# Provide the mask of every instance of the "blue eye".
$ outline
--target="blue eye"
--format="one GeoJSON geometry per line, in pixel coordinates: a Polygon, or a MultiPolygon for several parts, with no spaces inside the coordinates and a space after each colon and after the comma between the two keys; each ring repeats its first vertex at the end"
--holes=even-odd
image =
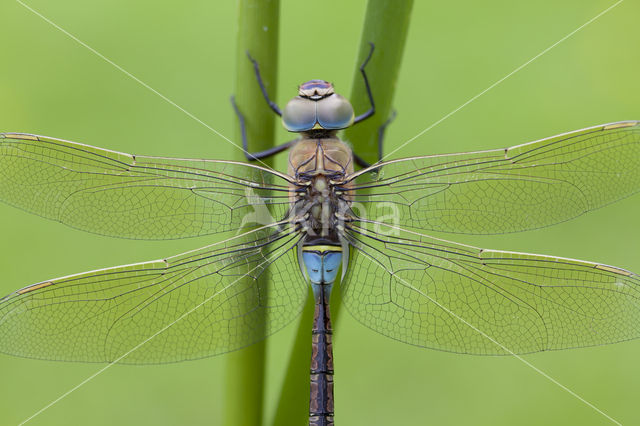
{"type": "Polygon", "coordinates": [[[300,97],[296,97],[289,101],[283,110],[282,119],[283,124],[286,129],[291,132],[301,132],[310,130],[315,126],[317,121],[316,110],[316,102],[312,100],[300,97]]]}
{"type": "Polygon", "coordinates": [[[337,130],[347,128],[353,124],[354,116],[353,108],[347,99],[337,94],[332,94],[320,99],[312,99],[299,96],[289,101],[284,109],[282,116],[282,121],[285,128],[291,132],[302,132],[317,128],[329,130],[337,130]]]}
{"type": "Polygon", "coordinates": [[[332,95],[317,101],[317,121],[324,129],[331,130],[335,130],[347,128],[353,124],[354,116],[354,111],[349,101],[341,95],[333,94],[332,95]]]}

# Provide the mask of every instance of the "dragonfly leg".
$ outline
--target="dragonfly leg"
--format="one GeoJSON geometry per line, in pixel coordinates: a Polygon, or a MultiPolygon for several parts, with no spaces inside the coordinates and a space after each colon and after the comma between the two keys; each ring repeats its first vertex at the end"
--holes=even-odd
{"type": "Polygon", "coordinates": [[[291,147],[292,144],[298,141],[298,138],[293,140],[289,141],[280,145],[270,148],[266,150],[252,153],[250,153],[245,150],[245,155],[248,160],[251,161],[267,158],[274,155],[286,150],[291,147]]]}
{"type": "MultiPolygon", "coordinates": [[[[394,120],[397,114],[395,110],[393,110],[390,116],[378,129],[378,161],[382,160],[383,154],[383,144],[386,127],[394,120]]],[[[360,157],[354,152],[353,155],[355,163],[360,167],[365,168],[370,166],[370,164],[360,157]]]]}
{"type": "Polygon", "coordinates": [[[367,93],[370,103],[370,109],[362,114],[357,116],[354,120],[354,124],[358,123],[372,116],[375,112],[375,105],[373,97],[367,75],[366,76],[365,68],[372,56],[374,49],[374,44],[371,42],[369,42],[370,46],[370,50],[369,53],[359,69],[363,77],[364,82],[367,93]]]}
{"type": "Polygon", "coordinates": [[[257,81],[264,97],[269,106],[279,117],[283,114],[277,104],[270,99],[266,89],[263,82],[260,71],[258,62],[247,52],[247,56],[253,65],[257,81]]]}
{"type": "Polygon", "coordinates": [[[241,128],[242,146],[247,160],[252,161],[263,159],[281,152],[289,148],[297,139],[292,140],[275,147],[270,148],[266,150],[257,152],[249,152],[248,147],[248,142],[246,134],[246,125],[244,117],[235,103],[235,97],[231,96],[230,100],[238,119],[241,128]]]}
{"type": "Polygon", "coordinates": [[[383,157],[383,144],[385,132],[388,125],[392,123],[395,119],[397,114],[396,110],[392,110],[392,112],[388,119],[378,128],[378,161],[381,161],[383,157]]]}

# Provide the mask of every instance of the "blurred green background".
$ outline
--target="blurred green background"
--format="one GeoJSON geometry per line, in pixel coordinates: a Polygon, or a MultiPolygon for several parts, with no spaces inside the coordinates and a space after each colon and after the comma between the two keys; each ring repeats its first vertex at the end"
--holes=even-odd
{"type": "MultiPolygon", "coordinates": [[[[71,39],[16,2],[4,1],[0,7],[2,30],[0,78],[0,131],[18,131],[48,135],[136,154],[227,159],[235,148],[71,39]]],[[[395,342],[371,331],[344,314],[334,343],[336,363],[336,420],[339,425],[400,424],[405,425],[525,425],[610,424],[607,419],[515,358],[462,356],[417,348],[395,342]]],[[[399,156],[504,147],[596,124],[639,117],[640,4],[627,0],[394,155],[399,156]]],[[[614,3],[602,0],[516,2],[487,0],[480,2],[416,2],[394,104],[399,116],[387,132],[387,153],[614,3]]],[[[233,136],[236,123],[228,99],[234,83],[236,3],[204,1],[172,2],[108,0],[28,0],[30,6],[225,135],[233,136]]],[[[198,361],[161,366],[112,367],[31,421],[32,425],[219,425],[223,402],[225,356],[198,361]]],[[[163,242],[128,241],[90,235],[0,204],[0,293],[5,294],[31,283],[76,272],[163,257],[208,244],[208,238],[163,242]]],[[[283,106],[300,82],[317,77],[334,82],[339,92],[349,94],[366,1],[326,1],[317,5],[283,0],[277,101],[283,106]]],[[[640,272],[640,195],[560,225],[527,233],[482,238],[458,237],[454,240],[486,247],[549,254],[602,262],[640,272]]],[[[529,355],[525,359],[623,424],[640,424],[637,398],[640,393],[640,340],[611,346],[529,355]]],[[[97,365],[36,361],[0,356],[0,425],[17,424],[101,368],[97,365]]],[[[268,385],[265,417],[271,418],[296,323],[268,339],[268,385]]],[[[279,141],[290,137],[281,129],[279,141]]]]}

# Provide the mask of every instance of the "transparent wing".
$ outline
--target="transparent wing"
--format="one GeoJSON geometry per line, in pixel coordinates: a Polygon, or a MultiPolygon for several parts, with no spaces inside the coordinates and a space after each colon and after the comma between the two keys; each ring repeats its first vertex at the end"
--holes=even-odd
{"type": "Polygon", "coordinates": [[[0,352],[23,357],[90,362],[161,363],[200,358],[223,353],[247,346],[278,330],[295,318],[302,309],[307,293],[307,288],[300,274],[294,248],[299,236],[296,232],[274,232],[264,229],[249,234],[256,239],[247,242],[244,236],[162,260],[116,267],[59,278],[28,286],[0,299],[0,352]]]}
{"type": "Polygon", "coordinates": [[[351,224],[346,234],[353,247],[354,257],[342,285],[343,303],[350,313],[364,325],[384,335],[413,345],[453,352],[475,354],[499,354],[522,353],[606,344],[640,337],[640,280],[637,275],[622,269],[595,263],[540,255],[480,249],[378,224],[351,224]]]}
{"type": "Polygon", "coordinates": [[[206,235],[238,228],[248,223],[267,224],[283,218],[288,208],[287,176],[260,167],[238,162],[211,160],[196,160],[135,156],[71,142],[40,136],[21,134],[0,134],[0,200],[28,211],[63,223],[72,227],[99,234],[138,239],[167,239],[206,235]]]}
{"type": "Polygon", "coordinates": [[[458,233],[484,234],[512,232],[542,227],[567,220],[630,195],[640,190],[640,121],[630,121],[597,126],[509,148],[478,152],[408,158],[385,162],[356,173],[352,178],[355,201],[366,205],[369,218],[390,224],[420,229],[458,233]]]}

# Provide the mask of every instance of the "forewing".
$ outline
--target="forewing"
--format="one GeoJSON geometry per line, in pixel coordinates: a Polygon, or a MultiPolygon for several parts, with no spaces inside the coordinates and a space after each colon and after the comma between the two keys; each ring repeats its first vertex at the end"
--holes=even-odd
{"type": "Polygon", "coordinates": [[[299,271],[294,248],[299,237],[297,233],[277,232],[264,229],[250,233],[255,239],[249,242],[241,237],[166,259],[93,271],[47,281],[26,287],[0,299],[0,352],[31,358],[92,362],[160,363],[207,357],[245,347],[280,329],[299,314],[307,294],[307,289],[299,271]]]}
{"type": "Polygon", "coordinates": [[[197,160],[136,156],[47,137],[22,134],[0,134],[0,200],[28,211],[63,223],[72,227],[99,234],[138,239],[168,239],[197,236],[237,229],[247,224],[267,224],[283,218],[288,208],[287,176],[263,168],[243,163],[217,160],[197,160]]]}
{"type": "Polygon", "coordinates": [[[354,174],[353,200],[364,204],[369,218],[392,225],[456,233],[487,234],[512,232],[543,227],[567,220],[630,195],[640,190],[640,121],[627,121],[593,127],[509,148],[478,152],[408,158],[385,162],[354,174]]]}
{"type": "Polygon", "coordinates": [[[342,286],[343,302],[350,313],[363,324],[384,335],[413,345],[453,352],[475,354],[515,354],[606,344],[640,337],[640,280],[637,275],[625,270],[596,263],[540,255],[480,249],[433,238],[421,234],[374,224],[363,226],[352,224],[346,234],[353,247],[353,258],[342,286]]]}

